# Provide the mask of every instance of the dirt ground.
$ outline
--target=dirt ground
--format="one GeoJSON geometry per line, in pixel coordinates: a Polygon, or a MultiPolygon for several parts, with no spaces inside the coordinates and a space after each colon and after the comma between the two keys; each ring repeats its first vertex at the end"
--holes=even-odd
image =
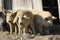
{"type": "Polygon", "coordinates": [[[0,32],[0,40],[53,40],[60,40],[60,35],[49,35],[41,36],[37,36],[37,35],[33,38],[30,37],[31,35],[26,34],[28,35],[24,35],[23,34],[22,39],[21,38],[21,36],[19,35],[9,35],[9,32],[0,32]]]}

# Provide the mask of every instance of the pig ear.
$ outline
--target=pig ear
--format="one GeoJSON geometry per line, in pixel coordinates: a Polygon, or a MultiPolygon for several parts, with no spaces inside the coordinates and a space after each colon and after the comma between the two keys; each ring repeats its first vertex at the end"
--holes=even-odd
{"type": "Polygon", "coordinates": [[[8,10],[4,9],[5,12],[9,12],[12,13],[12,10],[8,10]]]}
{"type": "Polygon", "coordinates": [[[30,19],[30,18],[25,15],[23,15],[23,18],[30,19]]]}
{"type": "Polygon", "coordinates": [[[7,10],[8,13],[12,13],[12,10],[7,10]]]}
{"type": "Polygon", "coordinates": [[[8,10],[4,9],[5,13],[3,14],[6,15],[8,13],[12,13],[12,10],[8,10]]]}
{"type": "Polygon", "coordinates": [[[57,17],[53,16],[52,17],[53,20],[57,19],[57,17]]]}

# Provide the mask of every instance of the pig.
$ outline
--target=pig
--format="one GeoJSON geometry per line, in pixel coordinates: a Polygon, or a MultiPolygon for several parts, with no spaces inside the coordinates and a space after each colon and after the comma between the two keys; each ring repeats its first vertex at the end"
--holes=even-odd
{"type": "Polygon", "coordinates": [[[18,29],[19,27],[19,34],[22,34],[22,32],[20,32],[21,31],[23,31],[24,36],[25,35],[27,30],[28,25],[32,24],[31,25],[31,29],[32,28],[34,35],[35,33],[34,27],[33,20],[34,17],[32,12],[28,10],[21,10],[23,11],[19,10],[17,12],[17,16],[15,18],[13,23],[16,23],[17,22],[18,26],[19,26],[18,29]],[[18,23],[17,21],[17,18],[18,20],[18,23]]]}
{"type": "Polygon", "coordinates": [[[48,11],[44,11],[36,10],[32,10],[30,11],[34,14],[32,15],[36,15],[34,17],[34,22],[36,29],[40,32],[38,33],[43,34],[43,30],[44,31],[47,33],[45,34],[49,34],[49,27],[47,26],[52,26],[53,24],[53,20],[58,19],[56,17],[52,16],[52,14],[48,11]]]}
{"type": "MultiPolygon", "coordinates": [[[[6,21],[9,25],[10,29],[10,34],[14,33],[13,32],[13,28],[14,30],[16,28],[17,31],[17,27],[16,24],[13,23],[13,20],[16,15],[16,13],[14,13],[10,10],[5,10],[6,14],[5,12],[6,17],[6,21]]],[[[15,35],[17,33],[15,30],[15,35]]]]}

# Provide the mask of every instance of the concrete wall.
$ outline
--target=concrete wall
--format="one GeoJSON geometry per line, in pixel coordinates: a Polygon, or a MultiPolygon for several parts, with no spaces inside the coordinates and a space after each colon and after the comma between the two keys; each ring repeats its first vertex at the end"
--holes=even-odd
{"type": "Polygon", "coordinates": [[[12,8],[13,10],[24,9],[32,9],[32,1],[30,0],[13,0],[12,4],[12,8]]]}
{"type": "Polygon", "coordinates": [[[10,10],[12,10],[12,0],[4,0],[4,5],[5,9],[10,10]]]}
{"type": "Polygon", "coordinates": [[[59,14],[59,24],[60,22],[60,0],[57,0],[58,4],[58,8],[59,14]]]}
{"type": "Polygon", "coordinates": [[[32,0],[33,4],[33,8],[36,10],[43,10],[42,5],[42,0],[32,0]]]}
{"type": "Polygon", "coordinates": [[[42,7],[42,0],[13,0],[12,3],[12,8],[13,10],[24,9],[32,9],[39,10],[43,10],[42,7]]]}
{"type": "Polygon", "coordinates": [[[2,10],[2,5],[3,7],[2,3],[2,0],[0,0],[0,13],[2,10]]]}

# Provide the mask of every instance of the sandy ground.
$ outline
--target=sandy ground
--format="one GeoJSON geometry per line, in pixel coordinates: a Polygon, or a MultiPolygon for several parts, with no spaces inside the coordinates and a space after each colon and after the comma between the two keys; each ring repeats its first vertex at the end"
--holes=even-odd
{"type": "Polygon", "coordinates": [[[49,35],[41,36],[37,36],[37,35],[33,38],[30,37],[31,35],[26,34],[28,35],[24,35],[23,34],[22,39],[20,35],[9,35],[9,33],[7,32],[0,32],[0,40],[60,40],[60,35],[49,35]]]}

